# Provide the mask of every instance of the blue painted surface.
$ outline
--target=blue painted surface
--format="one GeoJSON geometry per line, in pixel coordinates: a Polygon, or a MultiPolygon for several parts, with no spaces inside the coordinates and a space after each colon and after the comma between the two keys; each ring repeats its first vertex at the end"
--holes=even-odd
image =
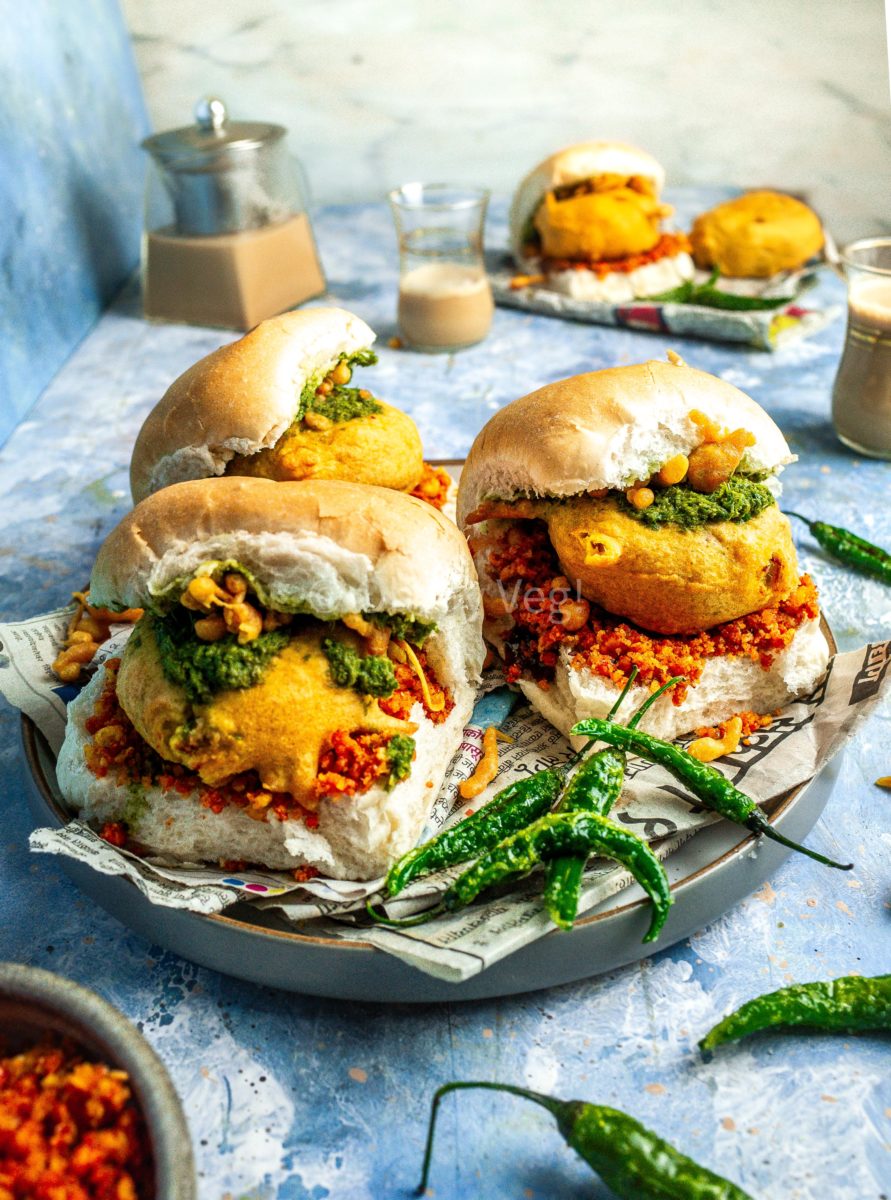
{"type": "MultiPolygon", "coordinates": [[[[0,706],[0,955],[49,967],[92,985],[138,1022],[167,1064],[186,1104],[200,1166],[202,1200],[369,1200],[407,1195],[419,1175],[426,1106],[434,1086],[453,1077],[499,1079],[624,1107],[761,1200],[875,1200],[891,1191],[891,1079],[888,1044],[875,1037],[772,1036],[700,1063],[694,1042],[730,1006],[787,981],[889,970],[889,799],[871,781],[891,772],[888,708],[875,715],[844,762],[840,783],[809,843],[827,853],[851,852],[858,869],[843,876],[794,855],[762,890],[684,943],[606,977],[510,1000],[413,1008],[366,1006],[288,995],[225,978],[147,944],[77,893],[53,860],[29,858],[17,715],[0,706]]],[[[86,577],[98,541],[126,509],[126,469],[130,445],[144,413],[178,371],[225,338],[212,331],[144,325],[131,302],[106,315],[0,454],[0,553],[4,564],[0,614],[16,618],[62,602],[86,577]]],[[[381,395],[414,413],[431,456],[462,454],[491,410],[543,382],[584,369],[663,355],[669,343],[659,336],[598,329],[500,311],[488,342],[453,359],[387,351],[368,375],[381,395]]],[[[690,342],[673,344],[694,364],[717,372],[748,390],[776,416],[802,460],[785,472],[788,505],[847,525],[891,546],[887,464],[855,459],[836,442],[828,421],[830,388],[844,330],[839,321],[816,338],[773,355],[690,342]]],[[[432,1181],[437,1198],[505,1200],[607,1195],[561,1142],[546,1115],[511,1098],[464,1095],[444,1107],[432,1181]]],[[[317,224],[333,295],[368,319],[386,343],[395,310],[395,249],[386,211],[376,205],[324,210],[317,224]]],[[[830,565],[804,537],[801,557],[819,580],[826,612],[844,648],[891,633],[891,591],[830,565]]],[[[714,200],[714,191],[675,196],[686,215],[714,200]]],[[[840,303],[842,286],[827,275],[817,299],[840,303]]],[[[489,241],[503,235],[503,205],[496,205],[489,241]]]]}
{"type": "Polygon", "coordinates": [[[143,153],[138,147],[149,128],[132,52],[117,0],[32,0],[4,5],[0,57],[0,333],[0,446],[94,323],[138,261],[142,206],[143,153]]]}

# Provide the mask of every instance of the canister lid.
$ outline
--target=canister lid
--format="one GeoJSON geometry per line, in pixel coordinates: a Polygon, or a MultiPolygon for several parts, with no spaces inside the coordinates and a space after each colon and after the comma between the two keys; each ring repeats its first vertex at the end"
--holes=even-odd
{"type": "Polygon", "coordinates": [[[235,155],[258,150],[281,139],[286,133],[285,127],[276,124],[244,121],[229,121],[225,104],[220,98],[204,97],[197,103],[194,112],[196,124],[152,135],[140,143],[162,167],[173,169],[210,169],[235,155]]]}

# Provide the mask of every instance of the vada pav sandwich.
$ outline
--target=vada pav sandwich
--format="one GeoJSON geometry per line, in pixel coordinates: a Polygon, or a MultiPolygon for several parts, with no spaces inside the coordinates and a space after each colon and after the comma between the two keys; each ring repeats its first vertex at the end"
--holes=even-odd
{"type": "Polygon", "coordinates": [[[675,354],[668,363],[654,362],[579,375],[541,388],[498,411],[478,435],[461,475],[457,515],[469,538],[484,595],[485,634],[503,660],[505,674],[564,734],[583,717],[606,715],[635,666],[639,669],[626,711],[674,675],[686,677],[654,705],[642,724],[667,739],[741,715],[747,729],[816,685],[827,665],[828,647],[819,626],[816,590],[808,576],[799,576],[789,523],[777,506],[777,473],[794,457],[779,429],[759,405],[729,383],[686,366],[675,354]]]}
{"type": "Polygon", "coordinates": [[[695,263],[702,270],[717,270],[721,276],[731,277],[768,278],[781,272],[799,269],[824,247],[824,233],[820,219],[806,204],[789,195],[768,190],[760,190],[746,193],[723,203],[696,218],[690,235],[695,263]]]}
{"type": "Polygon", "coordinates": [[[483,657],[479,587],[466,543],[454,524],[428,505],[392,490],[335,481],[277,483],[260,479],[223,478],[175,484],[146,499],[117,526],[101,548],[91,578],[90,597],[112,609],[145,608],[119,659],[109,659],[69,708],[68,728],[58,763],[59,787],[80,816],[114,843],[177,861],[244,864],[350,879],[376,878],[416,843],[470,714],[483,657]]]}
{"type": "Polygon", "coordinates": [[[341,308],[311,308],[268,319],[240,339],[210,353],[177,378],[145,420],[132,453],[130,477],[134,503],[175,482],[222,475],[251,476],[281,481],[336,479],[372,484],[414,494],[441,509],[449,489],[449,476],[424,463],[420,434],[410,417],[357,384],[358,369],[378,361],[371,348],[376,336],[364,321],[341,308]]]}
{"type": "Polygon", "coordinates": [[[593,141],[570,146],[544,160],[523,179],[514,196],[510,213],[511,250],[520,268],[534,276],[541,274],[547,287],[581,300],[620,303],[669,291],[694,276],[694,268],[686,235],[664,231],[660,224],[674,210],[659,199],[664,182],[664,170],[652,156],[634,146],[612,141],[593,141]]]}

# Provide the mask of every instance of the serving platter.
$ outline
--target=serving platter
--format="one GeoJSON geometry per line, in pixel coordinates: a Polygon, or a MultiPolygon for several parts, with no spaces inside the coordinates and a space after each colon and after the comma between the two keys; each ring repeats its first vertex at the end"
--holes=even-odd
{"type": "MultiPolygon", "coordinates": [[[[363,941],[317,936],[308,922],[300,930],[273,914],[240,902],[219,915],[208,916],[151,904],[129,880],[103,875],[67,856],[57,860],[74,882],[103,908],[143,937],[199,964],[242,979],[302,993],[346,1000],[411,1003],[485,999],[537,990],[600,974],[660,951],[712,921],[763,884],[790,853],[784,846],[752,836],[725,821],[699,832],[665,860],[675,902],[656,944],[641,943],[649,922],[648,899],[636,884],[608,899],[579,919],[572,933],[554,931],[459,984],[436,979],[363,941]]],[[[33,722],[23,715],[20,728],[28,766],[29,803],[35,826],[59,828],[70,820],[56,782],[54,755],[33,722]]],[[[834,788],[840,768],[837,756],[813,779],[781,797],[766,808],[772,825],[794,840],[803,841],[820,816],[834,788]]]]}

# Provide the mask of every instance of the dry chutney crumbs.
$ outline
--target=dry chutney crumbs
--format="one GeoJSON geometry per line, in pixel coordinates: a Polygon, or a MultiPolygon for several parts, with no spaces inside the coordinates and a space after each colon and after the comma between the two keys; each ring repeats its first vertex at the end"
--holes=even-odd
{"type": "Polygon", "coordinates": [[[70,1042],[45,1041],[21,1053],[0,1059],[0,1200],[148,1200],[154,1193],[150,1152],[146,1130],[125,1072],[89,1060],[70,1042]]]}
{"type": "Polygon", "coordinates": [[[688,686],[697,684],[707,660],[721,656],[750,658],[766,670],[790,643],[800,625],[820,615],[816,590],[810,577],[804,574],[790,596],[778,604],[693,635],[653,635],[586,602],[579,602],[586,619],[571,629],[566,626],[561,609],[571,594],[569,580],[564,576],[544,523],[535,519],[509,529],[496,538],[487,558],[490,576],[499,582],[511,602],[505,606],[509,628],[500,631],[505,647],[505,675],[509,684],[530,676],[547,689],[555,671],[561,647],[569,651],[574,668],[585,668],[622,688],[634,666],[638,668],[637,684],[660,686],[673,676],[682,675],[686,680],[672,690],[672,701],[678,706],[685,699],[688,686]]]}

